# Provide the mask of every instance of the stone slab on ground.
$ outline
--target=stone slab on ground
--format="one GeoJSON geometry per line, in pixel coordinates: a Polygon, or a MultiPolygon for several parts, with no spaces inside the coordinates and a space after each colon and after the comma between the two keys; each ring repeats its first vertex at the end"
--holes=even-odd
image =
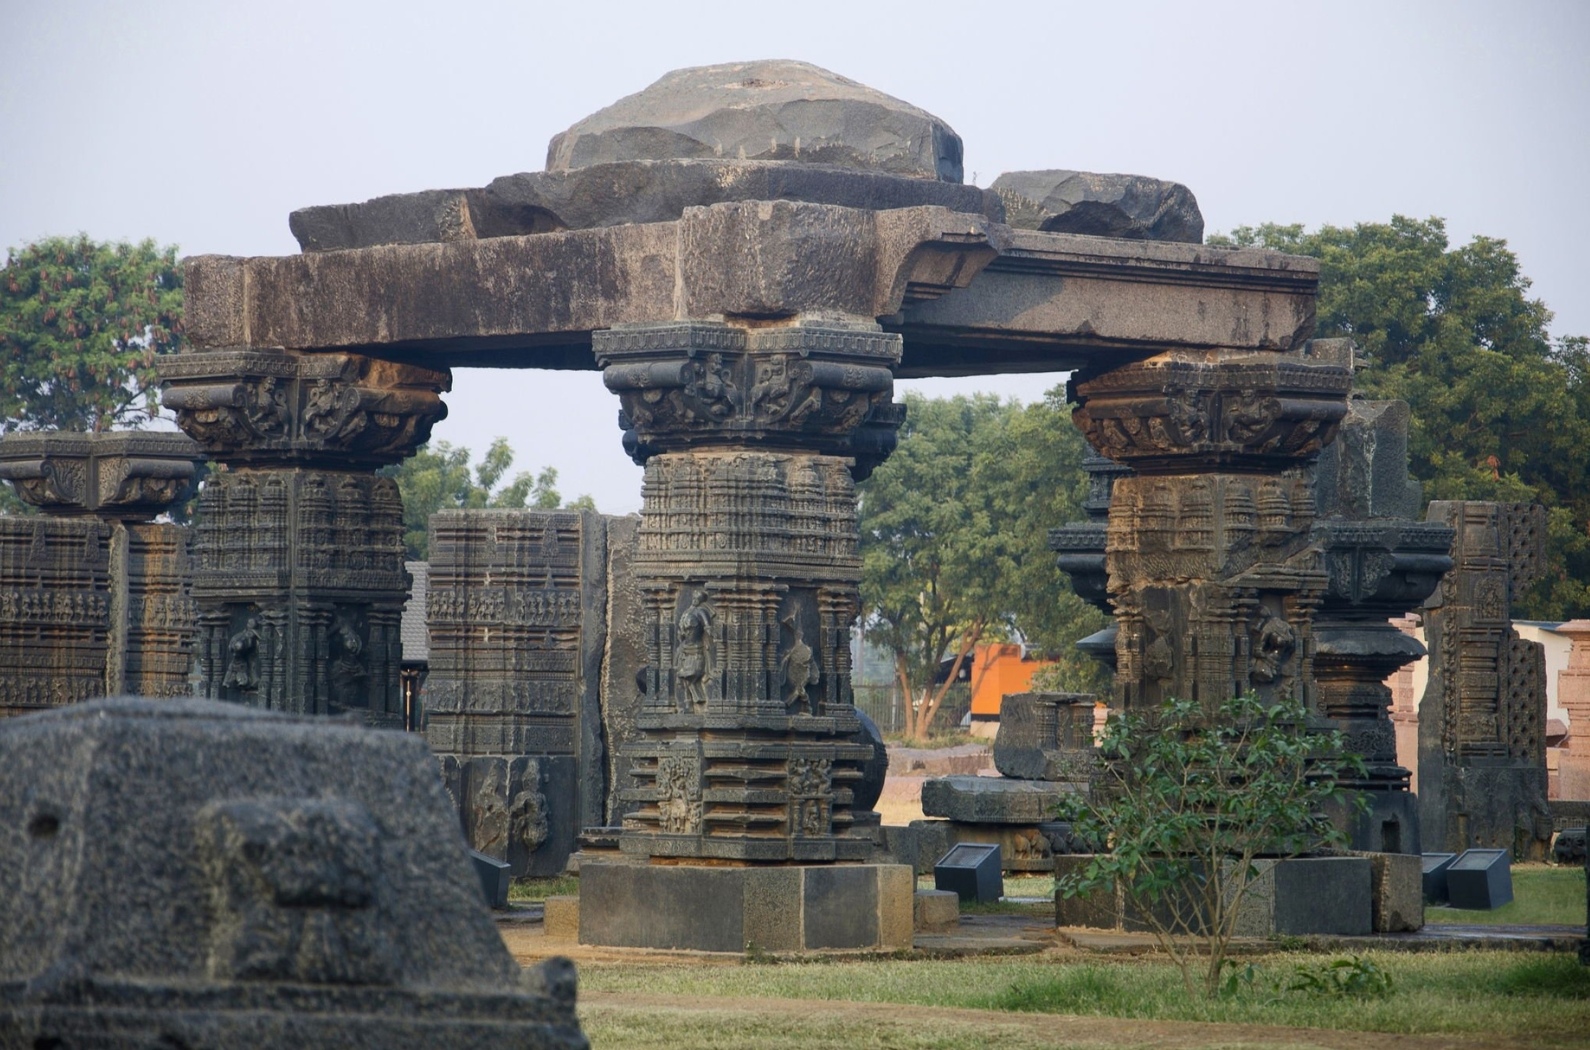
{"type": "Polygon", "coordinates": [[[588,945],[742,953],[747,951],[794,952],[821,950],[898,950],[911,946],[915,877],[911,867],[893,864],[849,864],[814,866],[712,867],[695,864],[584,864],[580,878],[579,942],[588,945]]]}
{"type": "Polygon", "coordinates": [[[951,776],[925,781],[922,790],[922,804],[925,815],[970,823],[1036,824],[1053,820],[1059,799],[1075,790],[1075,786],[1065,782],[1034,781],[972,776],[951,776]]]}
{"type": "Polygon", "coordinates": [[[0,1032],[20,1034],[27,1046],[428,1047],[477,1047],[488,1037],[526,1047],[584,1048],[574,1011],[575,979],[567,960],[552,960],[531,975],[532,995],[495,929],[431,755],[418,736],[204,700],[119,698],[0,722],[0,929],[0,1032]]]}

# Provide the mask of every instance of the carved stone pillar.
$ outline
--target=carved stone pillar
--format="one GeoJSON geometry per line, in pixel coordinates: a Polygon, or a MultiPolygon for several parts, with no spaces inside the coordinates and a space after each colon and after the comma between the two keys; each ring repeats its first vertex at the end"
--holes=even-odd
{"type": "Polygon", "coordinates": [[[1518,859],[1544,860],[1553,829],[1547,803],[1544,731],[1546,702],[1543,647],[1521,639],[1511,627],[1510,608],[1517,594],[1535,578],[1544,559],[1545,511],[1537,504],[1437,500],[1429,505],[1427,519],[1454,529],[1453,566],[1425,607],[1426,642],[1430,651],[1430,679],[1421,704],[1419,731],[1420,808],[1426,848],[1457,852],[1473,847],[1512,849],[1518,859]]]}
{"type": "Polygon", "coordinates": [[[197,445],[181,434],[153,432],[73,433],[15,433],[0,440],[0,477],[10,482],[23,500],[43,512],[38,516],[0,518],[0,716],[120,693],[160,697],[187,695],[195,617],[188,593],[187,529],[151,520],[188,495],[200,455],[197,445]]]}
{"type": "Polygon", "coordinates": [[[1298,468],[1333,437],[1346,408],[1350,369],[1300,353],[1173,352],[1107,371],[1081,372],[1072,382],[1073,418],[1096,450],[1136,471],[1114,482],[1106,541],[1107,588],[1118,621],[1116,707],[1128,710],[1148,709],[1171,695],[1212,706],[1249,689],[1267,697],[1294,695],[1312,705],[1313,616],[1327,583],[1309,534],[1315,514],[1308,480],[1298,468]]]}
{"type": "Polygon", "coordinates": [[[645,698],[636,722],[641,738],[628,752],[635,782],[620,844],[627,853],[646,856],[813,862],[865,858],[869,842],[846,834],[853,822],[853,790],[873,749],[855,743],[858,726],[851,690],[850,629],[859,609],[855,483],[891,451],[902,411],[892,403],[892,367],[899,359],[901,340],[870,325],[794,324],[756,329],[694,322],[627,327],[595,333],[594,348],[608,388],[620,396],[626,449],[645,466],[642,519],[634,569],[644,601],[645,698]]]}
{"type": "Polygon", "coordinates": [[[1345,783],[1367,794],[1369,807],[1360,813],[1345,809],[1335,813],[1355,850],[1420,853],[1421,839],[1416,801],[1410,792],[1410,771],[1398,762],[1396,731],[1388,712],[1393,698],[1386,680],[1401,667],[1425,654],[1424,646],[1389,622],[1421,604],[1451,567],[1452,529],[1441,523],[1414,520],[1421,510],[1420,486],[1406,475],[1409,408],[1404,402],[1354,400],[1336,441],[1325,449],[1314,471],[1318,519],[1313,536],[1322,553],[1327,579],[1326,592],[1316,620],[1314,670],[1320,710],[1366,764],[1366,776],[1345,783]]]}
{"type": "MultiPolygon", "coordinates": [[[[1048,547],[1057,553],[1057,566],[1069,575],[1075,593],[1105,614],[1112,615],[1114,610],[1109,598],[1106,559],[1109,508],[1114,484],[1119,478],[1132,474],[1131,468],[1096,454],[1084,457],[1081,466],[1089,477],[1089,493],[1082,506],[1088,519],[1049,530],[1048,547]]],[[[1076,642],[1077,647],[1107,666],[1113,674],[1115,668],[1115,644],[1119,626],[1112,621],[1106,627],[1076,642]]]]}
{"type": "Polygon", "coordinates": [[[446,412],[439,395],[451,385],[448,373],[343,353],[236,350],[184,354],[161,361],[165,404],[176,411],[179,423],[224,469],[211,476],[201,493],[194,553],[193,597],[199,608],[198,691],[200,695],[300,713],[361,715],[369,724],[402,728],[400,619],[410,580],[403,566],[402,506],[395,482],[374,472],[411,454],[446,412]]]}

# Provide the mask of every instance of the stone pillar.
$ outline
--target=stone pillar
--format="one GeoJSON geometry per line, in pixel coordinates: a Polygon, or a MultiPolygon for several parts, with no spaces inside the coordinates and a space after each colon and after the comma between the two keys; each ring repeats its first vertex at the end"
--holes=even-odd
{"type": "Polygon", "coordinates": [[[1519,859],[1544,859],[1553,833],[1546,793],[1544,656],[1541,645],[1523,640],[1511,629],[1510,608],[1516,594],[1536,576],[1544,555],[1545,515],[1540,505],[1470,501],[1432,501],[1426,519],[1454,528],[1453,567],[1426,605],[1426,640],[1430,653],[1430,679],[1420,708],[1420,811],[1426,849],[1456,852],[1473,847],[1512,849],[1519,859]]]}
{"type": "Polygon", "coordinates": [[[624,327],[595,333],[593,344],[607,387],[620,397],[625,447],[645,467],[642,520],[633,568],[643,600],[644,697],[628,759],[636,782],[620,845],[630,855],[746,861],[820,862],[866,858],[869,841],[852,836],[854,789],[873,750],[856,742],[859,726],[851,692],[850,629],[859,609],[855,483],[892,450],[901,413],[892,402],[892,366],[900,359],[901,339],[870,324],[804,323],[752,328],[693,322],[624,327]]]}
{"type": "Polygon", "coordinates": [[[1410,791],[1410,771],[1398,763],[1396,731],[1389,711],[1393,696],[1386,680],[1398,669],[1424,655],[1424,646],[1389,622],[1423,602],[1450,568],[1451,528],[1442,523],[1413,520],[1421,509],[1420,486],[1406,474],[1409,409],[1404,402],[1353,400],[1336,441],[1324,449],[1314,470],[1316,510],[1314,541],[1321,551],[1328,584],[1315,624],[1316,651],[1313,664],[1320,711],[1364,760],[1367,775],[1343,783],[1368,795],[1369,807],[1359,813],[1346,808],[1332,814],[1348,835],[1351,849],[1419,854],[1421,842],[1416,801],[1410,791]]]}
{"type": "Polygon", "coordinates": [[[395,482],[374,472],[413,453],[446,412],[439,395],[451,385],[449,373],[344,353],[310,353],[275,350],[218,350],[183,354],[161,361],[165,404],[176,411],[180,425],[224,468],[210,477],[201,495],[194,551],[193,597],[200,611],[196,691],[203,696],[299,713],[359,715],[372,725],[402,728],[400,618],[410,581],[403,564],[402,505],[395,482]]]}
{"type": "Polygon", "coordinates": [[[519,510],[454,510],[432,515],[427,610],[431,663],[423,694],[427,740],[441,763],[444,780],[459,805],[465,835],[473,848],[510,863],[513,876],[550,876],[562,873],[582,827],[604,825],[605,774],[599,695],[607,619],[607,560],[605,519],[595,512],[550,512],[519,510]]]}
{"type": "Polygon", "coordinates": [[[1117,620],[1115,706],[1129,711],[1151,708],[1171,695],[1211,706],[1250,689],[1265,697],[1292,695],[1315,707],[1311,670],[1315,646],[1311,621],[1328,582],[1312,542],[1313,494],[1301,466],[1331,440],[1346,410],[1351,371],[1342,364],[1299,354],[1177,351],[1109,370],[1093,369],[1072,379],[1073,418],[1096,450],[1136,471],[1115,481],[1107,529],[1107,586],[1117,620]]]}
{"type": "Polygon", "coordinates": [[[1567,745],[1559,760],[1559,797],[1566,800],[1590,800],[1590,620],[1578,619],[1561,624],[1556,632],[1571,638],[1572,646],[1568,665],[1558,673],[1558,702],[1567,712],[1569,720],[1569,735],[1567,745]]]}
{"type": "Polygon", "coordinates": [[[43,512],[37,516],[0,518],[0,714],[13,714],[120,693],[165,697],[187,694],[195,619],[188,591],[187,529],[150,520],[189,494],[200,454],[196,444],[179,434],[153,432],[73,433],[15,433],[0,440],[0,477],[10,482],[23,500],[43,512]]]}
{"type": "MultiPolygon", "coordinates": [[[[1107,584],[1106,553],[1109,509],[1114,485],[1117,480],[1132,473],[1131,468],[1095,454],[1083,458],[1082,469],[1089,475],[1089,494],[1082,505],[1088,520],[1071,523],[1049,531],[1048,547],[1057,553],[1057,566],[1069,575],[1075,594],[1108,615],[1114,615],[1107,584]]],[[[1103,629],[1076,642],[1077,647],[1103,663],[1113,672],[1115,668],[1115,644],[1119,626],[1112,622],[1103,629]]]]}

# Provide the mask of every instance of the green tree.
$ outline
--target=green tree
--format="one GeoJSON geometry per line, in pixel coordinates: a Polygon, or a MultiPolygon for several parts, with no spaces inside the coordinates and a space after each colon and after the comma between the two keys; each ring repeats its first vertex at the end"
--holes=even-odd
{"type": "Polygon", "coordinates": [[[1222,702],[1210,711],[1198,702],[1169,699],[1152,713],[1113,715],[1099,744],[1101,771],[1090,792],[1067,796],[1059,814],[1083,840],[1104,846],[1082,869],[1060,878],[1057,888],[1064,898],[1120,892],[1129,914],[1144,921],[1160,946],[1177,965],[1190,992],[1199,973],[1205,994],[1215,997],[1241,909],[1259,874],[1258,858],[1285,859],[1345,841],[1343,833],[1320,815],[1329,805],[1349,806],[1353,799],[1337,780],[1347,773],[1363,774],[1362,759],[1347,750],[1341,733],[1310,731],[1303,703],[1290,697],[1270,707],[1251,693],[1222,702]]]}
{"type": "MultiPolygon", "coordinates": [[[[515,456],[505,437],[495,439],[480,462],[472,466],[470,450],[441,441],[421,447],[414,455],[397,466],[385,468],[380,473],[396,479],[404,506],[405,547],[409,559],[423,560],[428,557],[428,528],[430,516],[439,510],[454,509],[506,508],[557,509],[563,504],[556,486],[557,470],[547,466],[538,473],[520,472],[501,487],[515,456]]],[[[569,505],[571,509],[595,509],[594,502],[584,494],[569,505]]]]}
{"type": "MultiPolygon", "coordinates": [[[[1082,443],[1057,395],[1027,408],[983,394],[941,400],[906,395],[907,415],[897,450],[861,488],[862,600],[868,640],[890,650],[906,707],[905,736],[924,739],[959,672],[978,642],[1019,637],[1059,655],[1071,655],[1074,641],[1102,625],[1102,619],[1073,594],[1046,547],[1047,528],[1080,517],[1082,443]],[[953,668],[945,681],[935,685],[936,673],[947,659],[953,668]]],[[[1086,677],[1096,673],[1078,658],[1078,674],[1086,677]]]]}
{"type": "Polygon", "coordinates": [[[8,252],[0,283],[0,433],[27,428],[96,431],[141,424],[159,413],[154,363],[156,356],[178,350],[182,331],[182,275],[173,246],[158,247],[150,239],[137,244],[96,242],[83,235],[72,238],[49,238],[8,252]]]}
{"type": "Polygon", "coordinates": [[[1411,407],[1410,468],[1430,499],[1526,500],[1542,503],[1548,510],[1547,572],[1517,610],[1524,615],[1550,620],[1590,614],[1590,448],[1590,350],[1584,337],[1551,338],[1551,315],[1543,303],[1526,295],[1531,284],[1504,240],[1479,236],[1463,247],[1451,248],[1442,219],[1415,220],[1395,215],[1391,221],[1305,231],[1301,225],[1244,227],[1210,244],[1256,245],[1319,258],[1321,266],[1317,335],[1353,337],[1364,355],[1356,385],[1366,397],[1404,399],[1411,407]]]}

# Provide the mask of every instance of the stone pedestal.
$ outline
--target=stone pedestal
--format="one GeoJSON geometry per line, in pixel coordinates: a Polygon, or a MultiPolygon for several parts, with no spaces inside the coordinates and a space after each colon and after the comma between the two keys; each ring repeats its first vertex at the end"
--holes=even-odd
{"type": "Polygon", "coordinates": [[[1558,703],[1568,713],[1569,725],[1568,742],[1559,759],[1559,798],[1573,800],[1590,800],[1590,620],[1578,619],[1558,625],[1557,632],[1570,638],[1572,642],[1568,665],[1558,673],[1558,703]]]}
{"type": "Polygon", "coordinates": [[[1517,859],[1544,860],[1553,829],[1546,791],[1544,657],[1540,644],[1521,640],[1511,628],[1510,607],[1516,593],[1537,575],[1544,554],[1545,514],[1539,505],[1459,501],[1430,503],[1428,519],[1456,530],[1452,550],[1454,566],[1425,606],[1426,639],[1431,655],[1429,684],[1421,704],[1419,729],[1420,809],[1425,849],[1459,853],[1473,847],[1511,850],[1517,859]]]}
{"type": "Polygon", "coordinates": [[[751,329],[705,322],[626,327],[597,333],[593,344],[608,387],[620,396],[626,449],[646,467],[639,544],[633,566],[641,597],[647,664],[636,739],[627,752],[634,779],[621,847],[635,857],[814,862],[865,859],[871,843],[850,833],[856,790],[874,750],[855,741],[860,727],[851,699],[849,631],[859,608],[855,480],[891,450],[900,415],[889,399],[900,340],[870,325],[796,324],[751,329]]]}
{"type": "Polygon", "coordinates": [[[912,946],[915,874],[909,865],[861,864],[719,867],[594,863],[582,866],[580,877],[579,939],[580,943],[627,947],[727,952],[802,952],[820,950],[906,951],[912,946]]]}
{"type": "Polygon", "coordinates": [[[1072,378],[1073,418],[1096,450],[1136,471],[1114,481],[1106,545],[1107,588],[1117,617],[1115,707],[1133,711],[1151,709],[1171,695],[1209,705],[1250,690],[1264,696],[1295,695],[1313,707],[1313,615],[1326,590],[1326,576],[1309,536],[1314,517],[1313,495],[1300,467],[1332,438],[1345,411],[1351,371],[1344,364],[1299,353],[1171,352],[1109,371],[1088,370],[1072,378]]]}
{"type": "Polygon", "coordinates": [[[451,384],[448,373],[348,354],[253,350],[219,350],[178,355],[160,362],[165,404],[176,411],[180,426],[225,468],[210,479],[201,496],[192,593],[199,610],[197,689],[201,695],[300,713],[358,715],[373,725],[403,728],[400,620],[410,581],[403,564],[401,502],[395,482],[375,475],[377,467],[398,462],[426,440],[432,425],[446,414],[439,396],[451,384]]]}
{"type": "Polygon", "coordinates": [[[40,515],[0,518],[0,716],[125,692],[158,697],[187,695],[195,624],[189,592],[188,534],[183,526],[149,521],[189,494],[200,452],[191,439],[172,433],[120,432],[101,434],[55,432],[15,434],[0,439],[0,473],[40,515]]]}

